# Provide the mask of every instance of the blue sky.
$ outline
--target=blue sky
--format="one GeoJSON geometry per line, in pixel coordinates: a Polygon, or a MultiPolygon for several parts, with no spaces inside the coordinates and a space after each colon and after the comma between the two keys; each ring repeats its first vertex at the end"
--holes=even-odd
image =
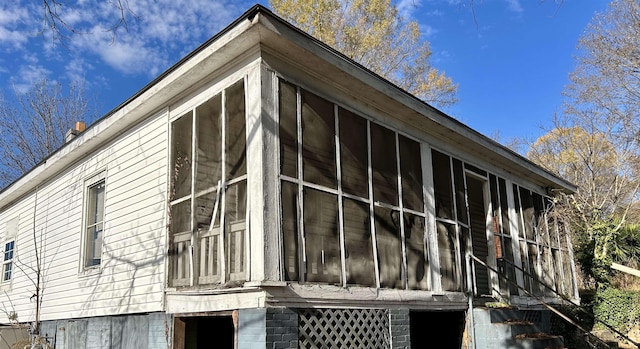
{"type": "MultiPolygon", "coordinates": [[[[399,0],[398,4],[404,14],[420,23],[425,38],[431,42],[433,66],[449,75],[459,86],[459,103],[444,111],[484,134],[505,141],[513,137],[535,138],[543,133],[541,126],[550,126],[554,112],[559,111],[562,100],[561,92],[574,65],[573,57],[578,39],[595,12],[604,12],[609,1],[597,0],[399,0]]],[[[74,80],[83,81],[85,93],[95,102],[99,117],[120,104],[193,49],[223,28],[255,3],[247,1],[183,0],[129,0],[131,11],[137,18],[128,13],[128,31],[118,30],[115,36],[105,29],[114,24],[119,15],[109,1],[69,0],[63,14],[66,21],[81,33],[71,37],[64,46],[54,45],[46,30],[42,36],[38,33],[42,25],[41,2],[32,0],[15,0],[0,2],[0,92],[9,99],[43,77],[66,84],[74,80]]]]}

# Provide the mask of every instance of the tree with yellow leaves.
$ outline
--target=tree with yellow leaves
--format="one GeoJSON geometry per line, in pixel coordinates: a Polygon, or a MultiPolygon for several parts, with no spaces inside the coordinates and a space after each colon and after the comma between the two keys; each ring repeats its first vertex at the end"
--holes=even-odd
{"type": "Polygon", "coordinates": [[[428,103],[438,107],[445,107],[456,103],[457,85],[447,76],[433,67],[430,62],[431,50],[429,43],[423,39],[417,22],[408,20],[402,17],[392,0],[270,0],[270,4],[275,12],[311,35],[339,51],[350,58],[428,103]]]}

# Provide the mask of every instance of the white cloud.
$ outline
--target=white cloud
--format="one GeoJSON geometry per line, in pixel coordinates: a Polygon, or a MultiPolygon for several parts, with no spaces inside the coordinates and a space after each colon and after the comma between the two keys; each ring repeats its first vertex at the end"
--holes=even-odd
{"type": "Polygon", "coordinates": [[[13,77],[12,81],[13,87],[16,92],[21,94],[27,92],[35,83],[39,81],[44,77],[48,76],[52,72],[44,67],[36,63],[21,66],[17,74],[13,77]]]}
{"type": "Polygon", "coordinates": [[[78,28],[84,24],[85,29],[78,29],[89,34],[73,36],[72,45],[79,52],[87,51],[96,54],[104,63],[121,72],[131,74],[143,73],[152,76],[167,68],[187,53],[212,36],[239,15],[243,7],[242,3],[228,3],[224,1],[198,0],[193,1],[159,0],[130,0],[125,11],[126,27],[122,26],[116,31],[109,31],[120,21],[120,11],[110,2],[102,2],[98,5],[88,3],[83,7],[81,2],[73,17],[78,28]]]}
{"type": "Polygon", "coordinates": [[[36,22],[30,16],[30,6],[22,6],[20,1],[15,2],[7,1],[0,4],[0,46],[7,46],[14,49],[23,47],[27,42],[34,32],[34,29],[27,29],[36,22]]]}
{"type": "Polygon", "coordinates": [[[444,12],[440,10],[436,9],[431,11],[425,12],[425,15],[429,17],[440,17],[444,16],[444,12]]]}
{"type": "Polygon", "coordinates": [[[524,10],[519,0],[504,0],[506,1],[508,10],[512,12],[517,13],[519,14],[523,12],[524,10]]]}
{"type": "Polygon", "coordinates": [[[420,24],[420,29],[423,36],[428,39],[432,38],[438,31],[438,30],[429,25],[425,24],[420,24]]]}
{"type": "Polygon", "coordinates": [[[413,13],[421,6],[421,1],[419,0],[399,0],[397,4],[397,8],[399,12],[403,17],[408,19],[413,17],[413,13]]]}
{"type": "Polygon", "coordinates": [[[86,81],[87,70],[93,69],[83,58],[78,57],[70,60],[65,66],[65,74],[69,81],[73,81],[82,82],[86,81]]]}

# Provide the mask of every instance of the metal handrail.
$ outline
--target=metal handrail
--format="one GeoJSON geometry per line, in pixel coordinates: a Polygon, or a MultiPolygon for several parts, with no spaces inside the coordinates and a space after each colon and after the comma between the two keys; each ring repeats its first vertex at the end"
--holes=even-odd
{"type": "MultiPolygon", "coordinates": [[[[495,273],[511,284],[515,285],[519,289],[523,291],[529,296],[536,299],[544,306],[569,323],[577,328],[584,333],[607,346],[610,346],[601,339],[582,327],[569,317],[550,305],[541,298],[533,294],[506,275],[489,265],[471,253],[468,253],[468,266],[471,268],[470,262],[474,261],[495,273]]],[[[636,342],[610,325],[596,317],[581,306],[562,294],[559,293],[550,286],[539,280],[533,275],[506,259],[502,259],[528,276],[531,280],[535,281],[563,299],[565,301],[575,306],[593,319],[627,340],[638,348],[640,348],[640,344],[636,342]]]]}

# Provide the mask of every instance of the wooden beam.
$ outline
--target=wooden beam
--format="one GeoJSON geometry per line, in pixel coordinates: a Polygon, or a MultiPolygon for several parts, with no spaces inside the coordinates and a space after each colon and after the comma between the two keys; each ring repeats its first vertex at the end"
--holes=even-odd
{"type": "Polygon", "coordinates": [[[616,263],[612,263],[611,266],[612,269],[618,270],[635,276],[640,277],[640,270],[639,270],[622,265],[616,263]]]}

